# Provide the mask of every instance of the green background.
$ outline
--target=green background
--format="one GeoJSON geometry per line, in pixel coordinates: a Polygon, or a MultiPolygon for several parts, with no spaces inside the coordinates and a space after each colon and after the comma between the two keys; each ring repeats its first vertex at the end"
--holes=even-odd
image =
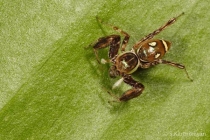
{"type": "MultiPolygon", "coordinates": [[[[161,139],[210,139],[210,98],[209,91],[210,71],[209,65],[210,59],[209,55],[210,49],[209,41],[210,25],[210,3],[205,0],[168,1],[146,0],[141,1],[125,0],[127,1],[93,0],[88,1],[82,0],[75,1],[71,0],[48,0],[44,1],[2,0],[0,4],[0,48],[0,139],[4,140],[19,139],[38,139],[107,140],[161,139]],[[166,54],[165,59],[184,64],[194,81],[190,82],[182,70],[162,64],[146,70],[140,70],[134,74],[134,78],[145,85],[145,90],[141,96],[125,103],[108,103],[112,98],[107,92],[116,80],[108,78],[108,65],[98,65],[92,49],[83,49],[99,37],[115,33],[108,27],[97,23],[95,16],[97,15],[106,22],[113,24],[128,32],[131,36],[128,49],[137,41],[162,25],[171,18],[182,12],[186,12],[177,22],[165,30],[155,38],[168,40],[172,42],[172,49],[166,54]]],[[[119,96],[130,87],[124,84],[112,92],[119,96]]],[[[103,50],[100,54],[104,59],[107,55],[107,51],[103,50]]]]}

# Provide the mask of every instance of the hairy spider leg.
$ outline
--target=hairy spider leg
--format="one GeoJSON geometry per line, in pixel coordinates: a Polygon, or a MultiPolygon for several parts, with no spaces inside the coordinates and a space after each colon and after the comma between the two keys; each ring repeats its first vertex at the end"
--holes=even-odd
{"type": "Polygon", "coordinates": [[[121,101],[127,101],[140,95],[144,89],[144,85],[134,80],[131,76],[132,75],[125,75],[123,76],[123,80],[126,84],[130,84],[128,85],[132,86],[132,88],[123,93],[124,94],[120,97],[119,98],[118,100],[121,101]]]}
{"type": "Polygon", "coordinates": [[[175,17],[171,19],[162,26],[156,30],[146,36],[137,42],[133,47],[135,50],[139,48],[143,42],[153,38],[154,36],[158,34],[162,31],[167,27],[173,24],[178,18],[184,14],[184,12],[182,13],[176,17],[175,17]]]}
{"type": "MultiPolygon", "coordinates": [[[[96,57],[98,62],[100,63],[98,55],[98,49],[106,48],[106,47],[110,46],[109,52],[108,56],[109,54],[109,59],[111,59],[115,57],[118,53],[118,51],[120,47],[120,36],[118,35],[112,35],[108,36],[99,38],[95,44],[93,46],[96,57]]],[[[107,62],[110,60],[106,60],[102,59],[103,61],[107,61],[107,62]]]]}
{"type": "Polygon", "coordinates": [[[188,79],[191,81],[193,81],[193,79],[191,79],[184,65],[177,63],[165,60],[160,59],[160,60],[157,61],[159,65],[160,64],[165,64],[179,68],[184,70],[188,79]]]}
{"type": "Polygon", "coordinates": [[[124,80],[123,80],[126,84],[130,84],[128,85],[132,86],[132,89],[127,90],[119,99],[121,101],[127,101],[140,95],[144,89],[144,85],[134,80],[131,76],[132,75],[125,75],[123,76],[124,80]]]}
{"type": "Polygon", "coordinates": [[[116,26],[114,26],[110,24],[104,22],[97,16],[96,15],[96,19],[101,23],[111,27],[112,29],[118,32],[124,36],[124,38],[122,42],[121,51],[124,52],[129,40],[130,36],[128,33],[122,30],[116,26]]]}

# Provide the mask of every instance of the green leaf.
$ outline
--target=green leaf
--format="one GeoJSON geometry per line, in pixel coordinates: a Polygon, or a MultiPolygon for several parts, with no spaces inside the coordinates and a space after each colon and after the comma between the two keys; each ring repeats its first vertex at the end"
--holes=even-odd
{"type": "MultiPolygon", "coordinates": [[[[209,2],[204,0],[184,1],[109,1],[83,1],[64,0],[60,1],[26,1],[16,0],[10,1],[2,0],[0,4],[1,8],[0,27],[1,31],[0,42],[1,49],[0,54],[0,78],[0,139],[6,140],[17,139],[50,139],[99,140],[162,139],[210,139],[210,97],[209,93],[210,69],[209,65],[210,59],[209,55],[210,49],[209,45],[210,19],[209,2]],[[97,64],[92,48],[83,49],[103,35],[118,34],[109,27],[99,23],[95,20],[96,15],[106,22],[119,27],[131,35],[128,49],[131,49],[132,45],[144,36],[158,28],[171,18],[181,13],[185,11],[185,15],[181,17],[172,25],[155,37],[171,41],[172,47],[164,59],[183,64],[194,81],[190,82],[183,70],[164,65],[159,65],[152,68],[138,71],[134,74],[134,78],[145,85],[145,90],[141,96],[124,103],[107,103],[114,99],[106,91],[110,91],[119,96],[130,87],[124,84],[115,90],[111,90],[112,85],[118,80],[109,78],[108,73],[109,65],[101,65],[97,64]]],[[[106,48],[98,54],[105,59],[108,53],[106,48]]]]}

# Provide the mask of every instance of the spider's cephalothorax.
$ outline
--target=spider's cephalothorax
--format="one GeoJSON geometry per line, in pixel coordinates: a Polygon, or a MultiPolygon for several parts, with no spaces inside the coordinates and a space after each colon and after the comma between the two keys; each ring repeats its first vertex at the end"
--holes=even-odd
{"type": "MultiPolygon", "coordinates": [[[[131,51],[125,51],[125,49],[130,37],[129,34],[123,31],[117,27],[107,24],[115,30],[125,36],[121,44],[121,39],[120,35],[111,35],[104,37],[99,38],[93,46],[96,57],[100,64],[97,51],[110,45],[109,54],[109,60],[101,59],[101,63],[111,63],[112,65],[109,71],[110,77],[113,78],[119,76],[123,77],[117,81],[113,86],[113,88],[119,85],[123,81],[133,87],[126,91],[121,97],[117,97],[117,101],[127,101],[140,95],[144,89],[144,85],[136,81],[132,78],[130,74],[134,72],[139,68],[148,68],[155,65],[160,64],[166,64],[182,69],[184,69],[187,76],[190,80],[192,80],[189,76],[184,65],[161,59],[170,48],[171,44],[169,41],[158,39],[153,39],[154,36],[158,34],[168,26],[172,24],[176,21],[178,17],[184,14],[184,12],[178,16],[171,19],[165,24],[158,29],[149,34],[136,43],[133,47],[131,51]]],[[[101,23],[103,22],[97,18],[101,23]]]]}

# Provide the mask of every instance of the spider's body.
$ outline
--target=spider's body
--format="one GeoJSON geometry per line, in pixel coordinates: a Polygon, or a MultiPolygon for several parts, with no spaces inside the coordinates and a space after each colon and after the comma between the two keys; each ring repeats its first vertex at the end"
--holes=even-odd
{"type": "MultiPolygon", "coordinates": [[[[133,46],[131,51],[125,51],[125,49],[129,40],[130,36],[125,32],[115,26],[109,25],[110,26],[115,30],[122,34],[124,38],[121,44],[121,36],[119,35],[111,35],[104,37],[99,38],[95,44],[93,46],[96,57],[99,63],[100,63],[97,51],[108,46],[110,46],[109,53],[109,60],[101,59],[102,64],[103,63],[110,63],[112,64],[110,69],[109,72],[111,78],[114,78],[118,76],[119,76],[123,77],[115,83],[113,87],[117,86],[123,81],[131,86],[132,86],[132,88],[126,91],[121,97],[117,98],[117,101],[127,101],[140,95],[144,89],[144,85],[134,80],[131,76],[131,74],[137,70],[139,68],[148,68],[155,65],[160,64],[166,64],[180,68],[185,70],[187,77],[191,80],[189,77],[184,65],[168,61],[162,59],[165,54],[170,48],[171,44],[169,41],[158,39],[154,39],[152,38],[163,30],[168,26],[172,24],[176,21],[178,17],[182,15],[183,13],[182,14],[176,17],[171,19],[165,24],[158,29],[144,37],[133,46]]],[[[102,21],[98,19],[101,23],[102,21]]]]}

